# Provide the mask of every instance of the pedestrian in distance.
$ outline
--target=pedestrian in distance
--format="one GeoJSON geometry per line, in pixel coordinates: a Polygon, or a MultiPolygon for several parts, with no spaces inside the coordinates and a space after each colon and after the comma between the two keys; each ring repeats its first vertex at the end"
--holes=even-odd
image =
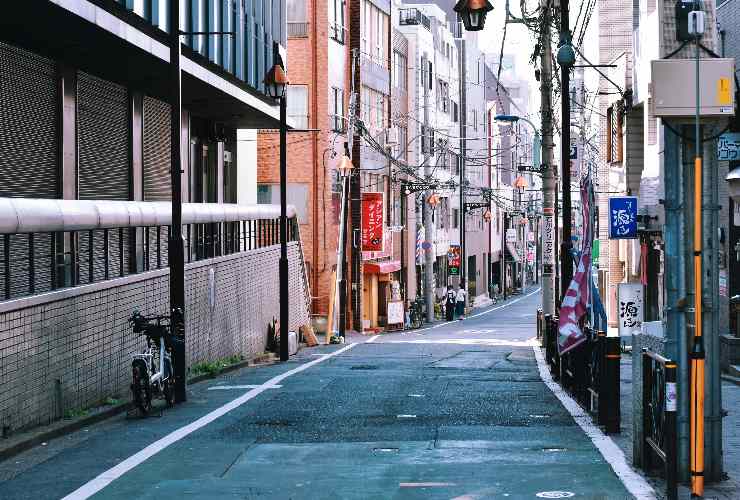
{"type": "Polygon", "coordinates": [[[466,300],[466,292],[464,288],[463,284],[460,284],[456,296],[456,310],[459,320],[463,320],[464,316],[466,300]]]}
{"type": "Polygon", "coordinates": [[[445,309],[446,309],[446,321],[453,321],[455,317],[456,297],[456,293],[454,290],[452,285],[448,285],[447,289],[445,309]]]}

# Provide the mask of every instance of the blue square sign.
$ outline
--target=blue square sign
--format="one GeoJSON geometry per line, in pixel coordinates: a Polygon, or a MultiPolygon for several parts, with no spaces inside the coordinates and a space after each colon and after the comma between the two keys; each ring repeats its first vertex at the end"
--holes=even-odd
{"type": "Polygon", "coordinates": [[[637,198],[632,196],[614,197],[609,198],[609,239],[635,239],[638,237],[637,232],[637,207],[638,205],[637,198]]]}

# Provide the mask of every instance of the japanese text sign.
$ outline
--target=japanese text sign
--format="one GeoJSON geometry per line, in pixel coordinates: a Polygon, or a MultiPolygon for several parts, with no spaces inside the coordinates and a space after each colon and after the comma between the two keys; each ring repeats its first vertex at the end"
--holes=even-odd
{"type": "Polygon", "coordinates": [[[362,212],[362,222],[361,226],[362,240],[362,251],[383,251],[383,215],[384,193],[380,192],[367,192],[361,194],[362,212]]]}
{"type": "Polygon", "coordinates": [[[549,213],[545,213],[543,217],[543,224],[542,255],[543,265],[554,265],[555,261],[554,245],[555,237],[555,232],[554,217],[551,209],[549,209],[549,213]]]}
{"type": "Polygon", "coordinates": [[[717,159],[720,161],[725,161],[740,160],[740,133],[723,133],[717,141],[718,155],[717,159]]]}
{"type": "Polygon", "coordinates": [[[620,336],[629,336],[641,333],[643,318],[643,285],[640,283],[620,283],[618,286],[618,330],[620,336]]]}
{"type": "Polygon", "coordinates": [[[637,197],[613,197],[609,198],[609,239],[637,239],[637,210],[638,206],[637,197]]]}
{"type": "Polygon", "coordinates": [[[448,275],[459,275],[461,253],[459,245],[450,245],[448,253],[448,275]]]}

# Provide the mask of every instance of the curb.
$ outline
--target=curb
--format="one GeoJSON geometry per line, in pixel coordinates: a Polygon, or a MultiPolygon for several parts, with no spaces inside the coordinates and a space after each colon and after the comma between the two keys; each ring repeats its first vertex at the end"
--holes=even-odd
{"type": "MultiPolygon", "coordinates": [[[[133,407],[131,401],[110,406],[92,414],[68,420],[61,419],[49,424],[52,428],[35,432],[29,431],[29,436],[24,439],[22,433],[17,439],[19,441],[6,447],[0,447],[0,463],[41,444],[74,432],[127,411],[133,407]]],[[[192,385],[207,380],[213,379],[223,374],[235,371],[250,366],[270,364],[276,360],[275,355],[271,353],[267,353],[228,366],[215,373],[203,374],[187,380],[186,385],[192,385]]]]}

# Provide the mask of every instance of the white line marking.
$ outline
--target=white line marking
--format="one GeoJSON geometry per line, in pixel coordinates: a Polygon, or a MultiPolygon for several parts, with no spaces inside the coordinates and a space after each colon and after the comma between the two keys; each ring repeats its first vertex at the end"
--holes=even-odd
{"type": "Polygon", "coordinates": [[[554,382],[545,361],[540,348],[535,346],[533,348],[540,375],[543,381],[553,393],[557,397],[579,426],[591,440],[630,493],[638,499],[656,499],[656,493],[643,477],[629,466],[621,449],[593,423],[589,414],[585,413],[581,407],[564,391],[560,385],[554,382]]]}
{"type": "Polygon", "coordinates": [[[416,418],[416,415],[408,414],[401,414],[397,415],[397,418],[402,419],[411,419],[416,418]]]}
{"type": "Polygon", "coordinates": [[[430,339],[408,340],[392,340],[384,341],[384,343],[399,344],[441,344],[464,345],[499,346],[520,347],[528,347],[538,345],[539,341],[535,338],[525,341],[490,339],[461,338],[453,338],[449,339],[430,339]]]}
{"type": "MultiPolygon", "coordinates": [[[[209,387],[207,390],[211,391],[214,390],[233,390],[254,389],[262,386],[261,385],[252,384],[248,385],[222,385],[209,387]]],[[[266,388],[275,389],[282,388],[282,385],[273,385],[266,388]]]]}
{"type": "Polygon", "coordinates": [[[199,429],[205,426],[257,396],[268,389],[277,387],[279,383],[291,376],[301,372],[332,357],[337,356],[359,344],[352,343],[338,350],[306,363],[286,372],[276,376],[259,386],[226,404],[212,411],[193,422],[172,432],[111,468],[105,471],[90,481],[66,496],[61,500],[81,500],[86,499],[98,492],[115,480],[161,451],[199,429]]]}
{"type": "Polygon", "coordinates": [[[375,335],[371,337],[364,343],[373,343],[379,336],[380,335],[375,335]]]}
{"type": "Polygon", "coordinates": [[[398,484],[400,488],[417,488],[440,487],[444,487],[455,486],[457,483],[445,482],[403,482],[398,484]]]}

